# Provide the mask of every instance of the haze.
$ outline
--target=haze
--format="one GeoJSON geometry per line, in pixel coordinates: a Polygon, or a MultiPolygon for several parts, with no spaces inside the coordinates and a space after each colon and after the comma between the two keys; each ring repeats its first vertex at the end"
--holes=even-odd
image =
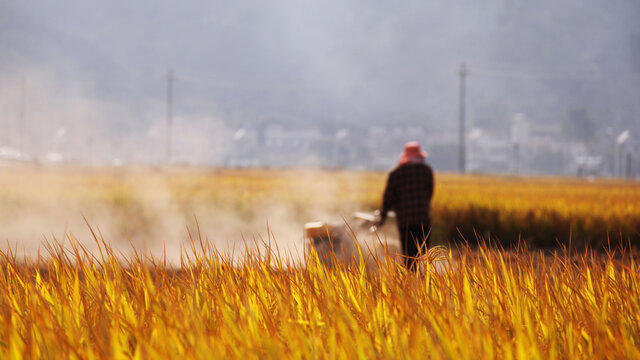
{"type": "Polygon", "coordinates": [[[0,146],[5,159],[20,161],[108,164],[161,164],[168,162],[225,166],[335,166],[355,168],[387,168],[393,165],[404,141],[420,140],[436,170],[456,170],[460,64],[465,63],[468,69],[466,103],[469,171],[638,176],[640,119],[640,4],[636,1],[412,1],[393,3],[364,1],[246,1],[242,2],[178,1],[0,1],[0,146]],[[170,69],[173,73],[171,157],[166,156],[167,76],[170,69]],[[615,144],[626,130],[630,140],[615,144]]]}

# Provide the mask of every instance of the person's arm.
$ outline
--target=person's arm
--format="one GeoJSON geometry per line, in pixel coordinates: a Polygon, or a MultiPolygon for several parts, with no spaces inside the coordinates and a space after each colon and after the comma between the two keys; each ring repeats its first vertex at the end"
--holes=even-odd
{"type": "Polygon", "coordinates": [[[392,175],[390,174],[387,180],[383,196],[382,206],[381,213],[381,218],[378,225],[383,225],[386,219],[388,212],[393,209],[393,206],[395,198],[395,188],[393,182],[392,175]]]}
{"type": "Polygon", "coordinates": [[[433,196],[435,187],[435,183],[433,171],[431,167],[427,165],[429,170],[429,182],[430,180],[429,187],[429,198],[431,199],[433,196]]]}

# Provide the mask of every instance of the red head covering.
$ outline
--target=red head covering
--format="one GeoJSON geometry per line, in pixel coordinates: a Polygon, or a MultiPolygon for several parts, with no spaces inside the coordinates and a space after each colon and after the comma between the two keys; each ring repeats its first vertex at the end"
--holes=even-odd
{"type": "Polygon", "coordinates": [[[427,153],[421,150],[418,142],[413,141],[405,143],[404,151],[401,155],[398,165],[399,166],[403,165],[407,163],[419,162],[423,162],[428,155],[427,153]]]}

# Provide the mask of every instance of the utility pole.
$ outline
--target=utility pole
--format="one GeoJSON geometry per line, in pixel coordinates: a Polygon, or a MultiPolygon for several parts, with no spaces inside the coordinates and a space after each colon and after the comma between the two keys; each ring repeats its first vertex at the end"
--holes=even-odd
{"type": "Polygon", "coordinates": [[[169,70],[167,76],[167,87],[166,110],[166,122],[167,120],[166,129],[166,160],[165,158],[166,165],[169,165],[171,161],[172,143],[172,113],[173,91],[173,85],[174,79],[172,70],[169,70]]]}
{"type": "Polygon", "coordinates": [[[467,71],[465,63],[462,63],[460,67],[459,73],[460,77],[460,88],[459,111],[459,172],[464,174],[466,170],[465,147],[465,91],[467,71]]]}
{"type": "Polygon", "coordinates": [[[20,122],[18,127],[19,131],[19,148],[22,156],[26,156],[26,141],[25,137],[26,127],[25,119],[26,115],[26,78],[23,78],[21,85],[21,91],[20,114],[20,122]]]}
{"type": "Polygon", "coordinates": [[[520,168],[519,164],[520,160],[519,148],[519,144],[520,143],[516,142],[514,144],[514,171],[516,175],[519,175],[519,168],[520,168]]]}
{"type": "Polygon", "coordinates": [[[629,140],[630,136],[630,131],[627,129],[619,134],[616,139],[616,145],[615,158],[616,156],[615,162],[617,170],[615,175],[619,177],[624,177],[624,168],[622,163],[625,152],[625,143],[629,140]]]}

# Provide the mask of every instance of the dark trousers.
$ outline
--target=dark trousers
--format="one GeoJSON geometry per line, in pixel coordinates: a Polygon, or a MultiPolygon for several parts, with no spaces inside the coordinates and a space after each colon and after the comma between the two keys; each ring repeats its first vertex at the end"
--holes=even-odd
{"type": "Polygon", "coordinates": [[[417,258],[420,254],[425,254],[427,249],[429,246],[429,241],[428,237],[430,230],[430,222],[422,222],[424,223],[412,224],[399,224],[398,226],[403,252],[406,257],[405,262],[406,267],[411,270],[416,266],[417,258]]]}

